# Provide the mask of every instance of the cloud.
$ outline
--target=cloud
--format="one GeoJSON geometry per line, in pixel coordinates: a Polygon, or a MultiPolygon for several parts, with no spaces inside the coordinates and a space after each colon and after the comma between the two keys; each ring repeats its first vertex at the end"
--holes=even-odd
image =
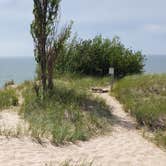
{"type": "Polygon", "coordinates": [[[164,39],[165,35],[166,37],[165,26],[163,25],[166,21],[166,14],[165,10],[166,2],[165,0],[145,0],[147,1],[141,0],[138,1],[134,0],[102,0],[103,1],[95,0],[90,0],[92,1],[86,0],[83,1],[79,0],[73,0],[69,1],[65,0],[62,3],[62,15],[65,21],[72,19],[75,21],[74,27],[74,31],[77,31],[80,36],[84,38],[88,37],[92,37],[97,34],[104,34],[102,35],[111,38],[115,35],[118,35],[127,47],[132,47],[136,50],[141,50],[147,54],[166,54],[166,49],[161,42],[164,43],[166,42],[166,38],[164,39]]]}
{"type": "Polygon", "coordinates": [[[144,29],[148,32],[150,32],[158,34],[163,34],[164,33],[165,35],[166,31],[166,24],[148,24],[144,26],[144,29]]]}
{"type": "Polygon", "coordinates": [[[33,1],[21,0],[1,0],[0,3],[0,21],[1,19],[0,25],[1,29],[0,34],[1,38],[0,39],[0,56],[24,56],[24,55],[28,56],[28,55],[32,56],[33,54],[33,44],[30,33],[30,24],[32,20],[33,16],[32,15],[32,9],[33,1]]]}
{"type": "MultiPolygon", "coordinates": [[[[70,20],[74,20],[73,32],[77,32],[81,37],[86,38],[92,37],[97,34],[101,34],[105,37],[111,38],[115,35],[118,35],[127,47],[132,46],[136,50],[143,50],[144,53],[152,54],[159,53],[166,54],[166,47],[162,43],[166,43],[166,14],[165,10],[166,2],[165,0],[138,0],[140,1],[132,0],[73,0],[62,0],[61,7],[61,14],[63,23],[69,22],[70,20]]],[[[4,56],[10,56],[8,55],[16,56],[29,55],[33,56],[33,42],[30,33],[30,24],[33,18],[32,12],[33,4],[33,0],[0,0],[0,25],[1,29],[0,34],[0,56],[2,56],[2,51],[4,56]]]]}

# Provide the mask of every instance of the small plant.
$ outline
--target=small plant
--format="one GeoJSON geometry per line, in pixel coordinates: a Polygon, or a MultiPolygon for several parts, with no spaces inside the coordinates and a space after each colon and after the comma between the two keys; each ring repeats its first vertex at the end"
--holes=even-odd
{"type": "Polygon", "coordinates": [[[155,141],[157,145],[162,146],[166,148],[166,132],[162,131],[160,131],[156,133],[155,136],[155,141]]]}
{"type": "Polygon", "coordinates": [[[82,161],[81,160],[76,162],[72,162],[72,159],[71,161],[69,160],[66,161],[59,165],[62,166],[92,166],[93,164],[93,160],[92,162],[82,161]]]}
{"type": "Polygon", "coordinates": [[[16,93],[14,89],[7,89],[3,90],[0,90],[0,109],[2,109],[12,106],[17,106],[18,104],[18,98],[16,93]]]}
{"type": "Polygon", "coordinates": [[[23,136],[29,135],[29,131],[27,127],[22,124],[19,124],[15,127],[17,128],[9,128],[5,126],[0,126],[0,136],[4,136],[8,138],[10,137],[14,137],[17,138],[23,136]]]}
{"type": "MultiPolygon", "coordinates": [[[[89,162],[88,162],[84,160],[83,161],[81,160],[74,162],[71,160],[67,160],[58,165],[61,166],[92,166],[93,165],[93,161],[89,162]]],[[[51,162],[50,163],[46,163],[45,166],[54,166],[55,164],[51,162]]]]}
{"type": "Polygon", "coordinates": [[[14,80],[12,80],[5,82],[4,88],[5,87],[6,88],[11,85],[12,85],[16,84],[14,82],[14,80]]]}

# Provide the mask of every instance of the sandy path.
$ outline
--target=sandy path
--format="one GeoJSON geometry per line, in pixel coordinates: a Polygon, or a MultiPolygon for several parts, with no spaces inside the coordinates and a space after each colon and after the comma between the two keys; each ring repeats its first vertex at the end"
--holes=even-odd
{"type": "Polygon", "coordinates": [[[76,145],[71,145],[64,147],[56,147],[48,143],[43,146],[34,142],[31,138],[24,138],[20,139],[14,138],[7,139],[4,137],[0,137],[0,166],[43,166],[47,164],[50,165],[58,165],[63,161],[72,159],[74,161],[83,160],[90,161],[94,160],[93,165],[96,166],[154,166],[166,166],[166,153],[161,150],[153,144],[144,139],[141,135],[135,128],[135,123],[133,119],[124,112],[119,102],[112,97],[109,96],[109,94],[100,94],[100,98],[101,97],[106,100],[107,104],[112,108],[112,112],[115,120],[114,121],[113,130],[110,136],[104,136],[93,139],[87,142],[81,142],[76,145]]]}

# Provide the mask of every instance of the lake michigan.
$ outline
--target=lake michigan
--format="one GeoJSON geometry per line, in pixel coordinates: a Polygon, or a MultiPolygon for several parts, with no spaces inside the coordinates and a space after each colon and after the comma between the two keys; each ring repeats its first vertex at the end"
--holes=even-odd
{"type": "MultiPolygon", "coordinates": [[[[2,87],[6,81],[13,80],[17,83],[21,83],[25,80],[32,80],[35,76],[35,62],[33,57],[12,57],[14,58],[9,57],[7,58],[0,58],[0,87],[2,87]]],[[[145,73],[166,73],[166,55],[150,55],[145,57],[147,58],[146,63],[144,70],[145,70],[145,73]]]]}

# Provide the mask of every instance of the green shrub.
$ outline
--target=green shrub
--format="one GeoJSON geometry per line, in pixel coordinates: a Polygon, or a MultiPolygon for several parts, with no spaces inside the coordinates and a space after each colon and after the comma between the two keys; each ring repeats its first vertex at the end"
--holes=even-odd
{"type": "Polygon", "coordinates": [[[0,90],[0,109],[4,109],[11,106],[17,106],[18,104],[18,99],[16,93],[14,89],[7,89],[3,90],[0,90]]]}
{"type": "Polygon", "coordinates": [[[118,77],[122,77],[129,74],[134,74],[143,72],[144,62],[145,58],[140,51],[136,52],[135,52],[130,49],[125,48],[125,46],[120,42],[118,37],[116,37],[111,41],[112,40],[102,38],[102,36],[97,36],[93,39],[85,40],[82,39],[78,40],[74,38],[71,43],[67,43],[62,50],[60,55],[57,60],[56,70],[63,72],[71,72],[84,74],[89,75],[95,75],[100,76],[107,75],[108,73],[109,67],[112,66],[115,68],[115,76],[118,77]]]}

